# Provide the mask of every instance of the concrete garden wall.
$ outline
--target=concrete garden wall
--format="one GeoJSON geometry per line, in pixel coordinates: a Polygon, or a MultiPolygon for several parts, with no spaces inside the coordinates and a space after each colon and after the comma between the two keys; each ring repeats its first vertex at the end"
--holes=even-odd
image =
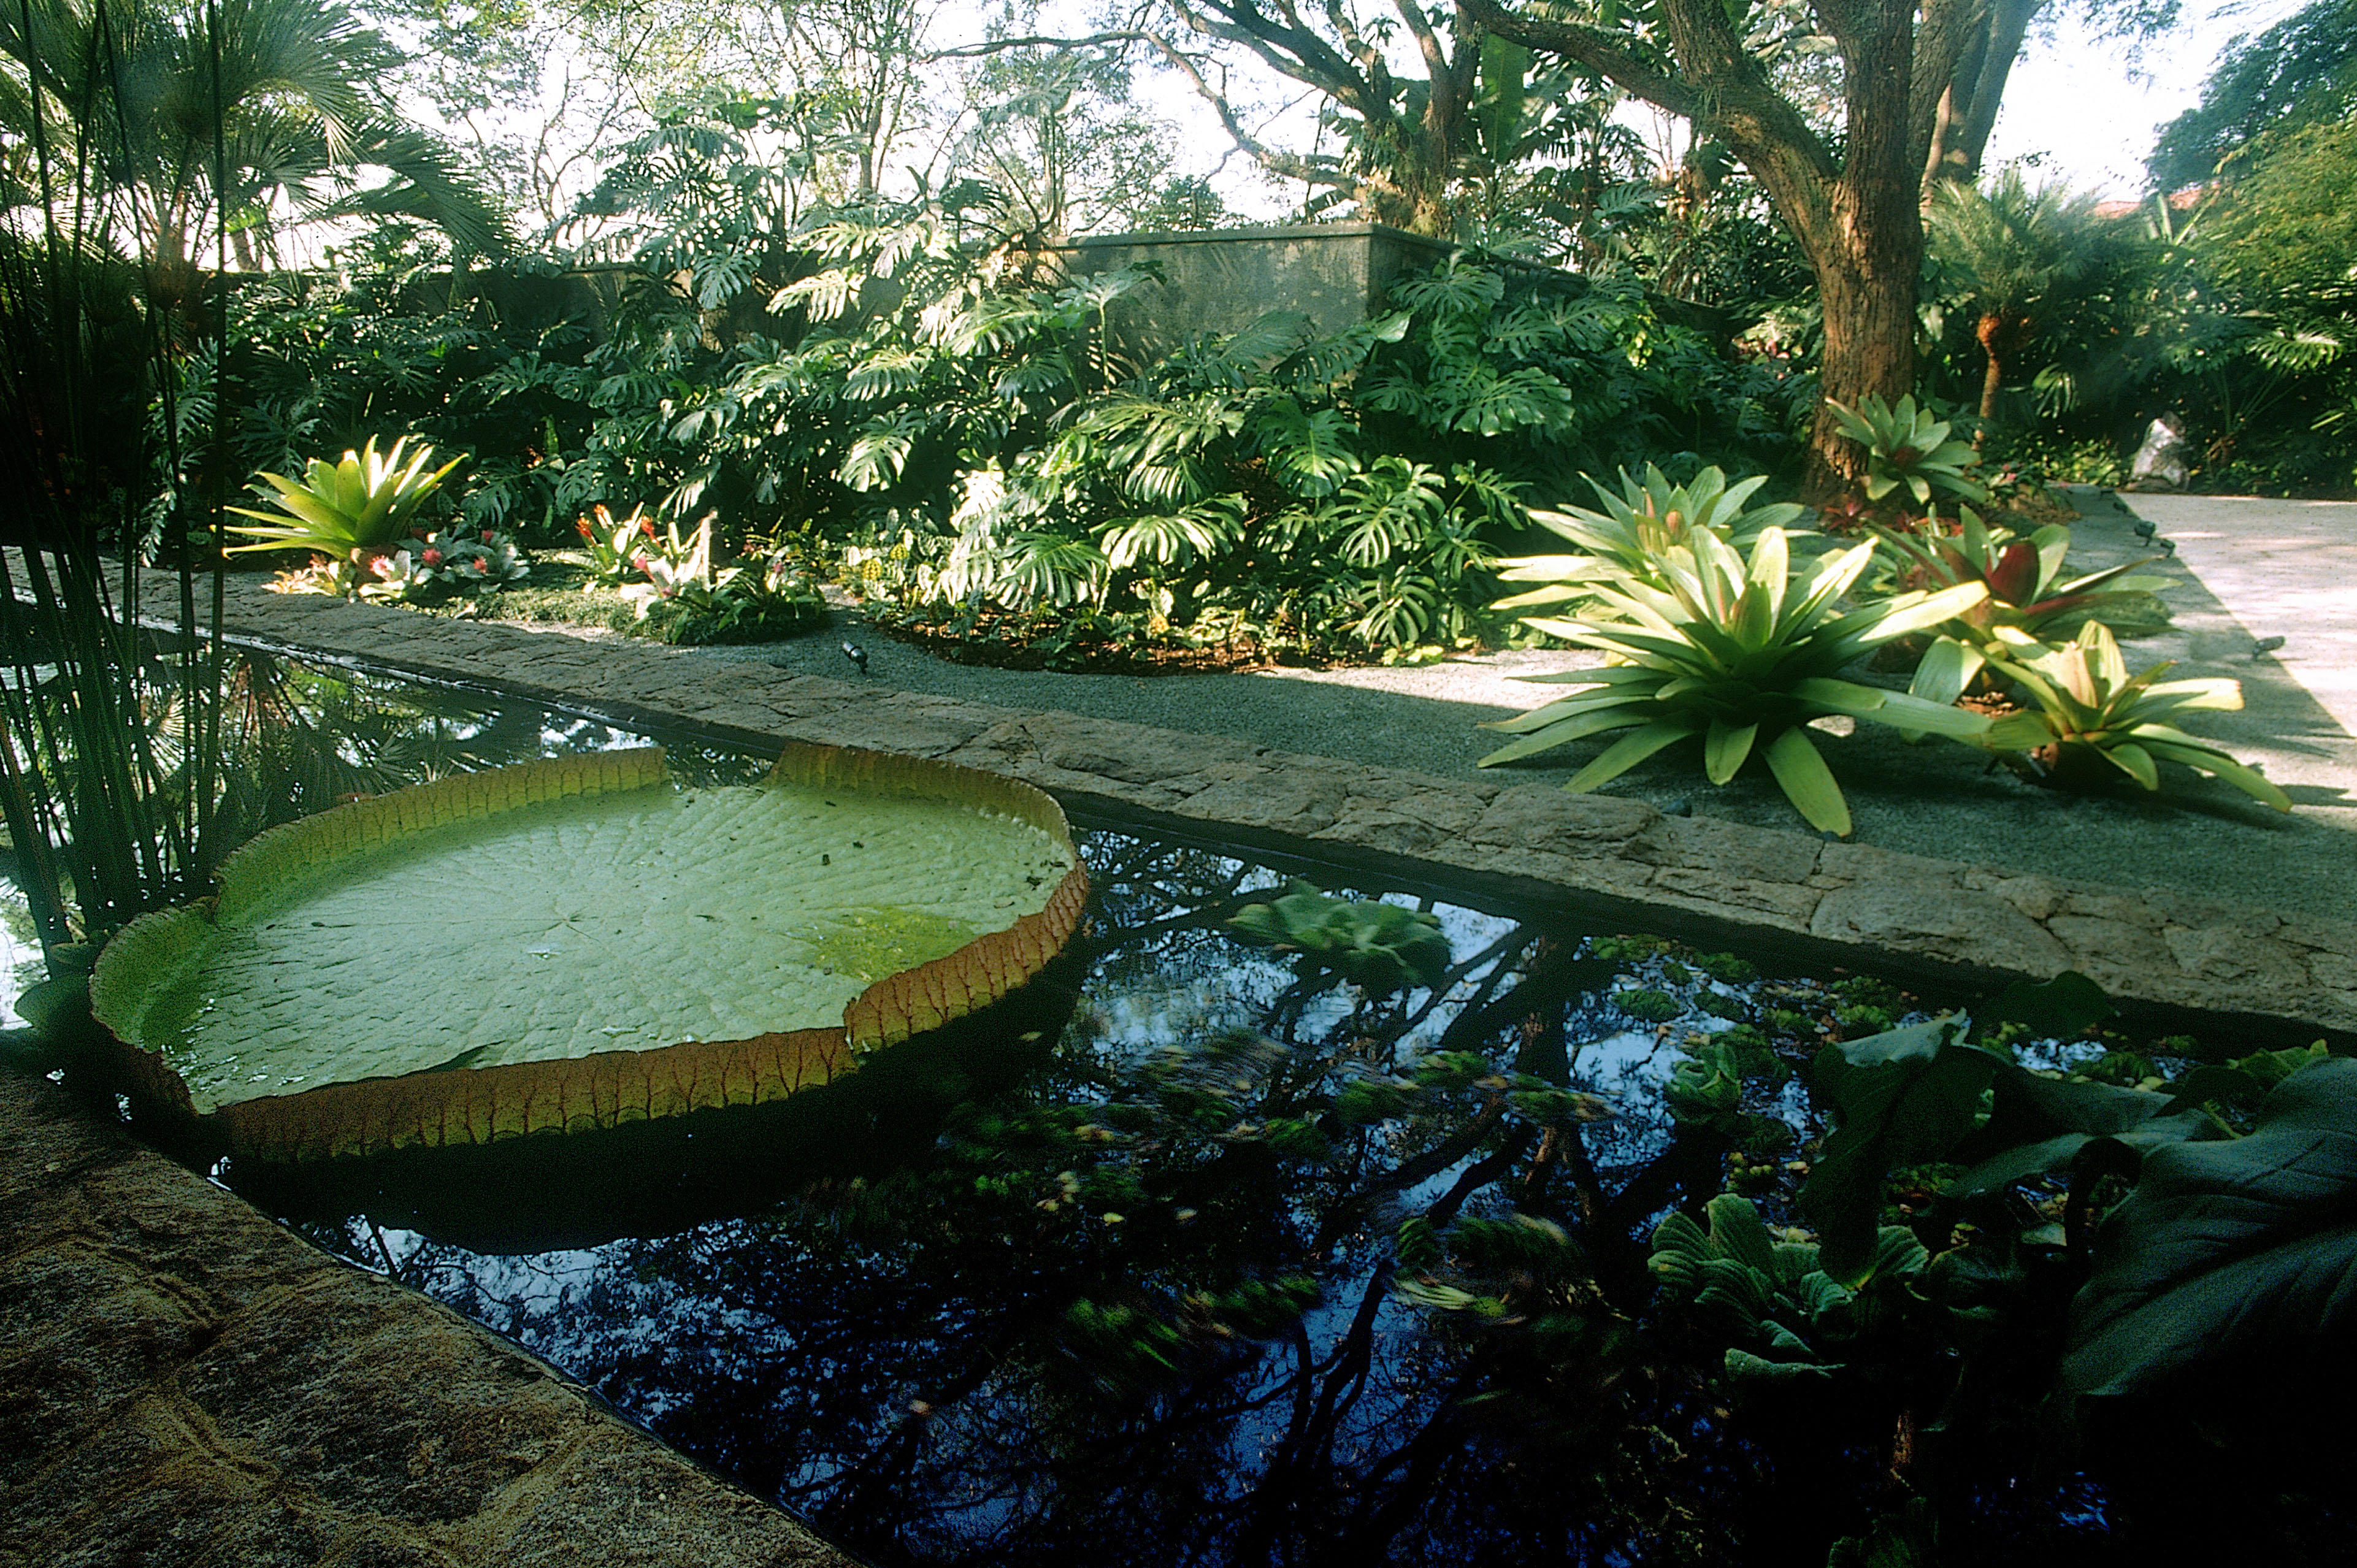
{"type": "Polygon", "coordinates": [[[1146,262],[1161,268],[1164,282],[1147,284],[1112,305],[1107,323],[1118,346],[1133,354],[1166,349],[1194,332],[1232,333],[1272,310],[1304,313],[1325,333],[1339,332],[1373,315],[1398,275],[1435,265],[1450,254],[1451,245],[1379,224],[1350,223],[1254,228],[1201,232],[1146,232],[1087,238],[1055,246],[1051,250],[1071,276],[1089,276],[1146,262]]]}

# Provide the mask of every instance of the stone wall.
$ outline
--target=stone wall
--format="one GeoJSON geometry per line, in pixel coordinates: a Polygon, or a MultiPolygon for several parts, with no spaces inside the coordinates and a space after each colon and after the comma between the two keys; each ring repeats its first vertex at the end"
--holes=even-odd
{"type": "Polygon", "coordinates": [[[1272,310],[1299,311],[1329,335],[1357,324],[1378,310],[1392,282],[1403,273],[1433,266],[1449,255],[1450,245],[1374,223],[1273,227],[1188,233],[1137,233],[1083,239],[1053,248],[1064,269],[1077,277],[1149,262],[1162,269],[1163,282],[1145,284],[1108,309],[1108,328],[1119,348],[1130,354],[1158,353],[1196,332],[1232,333],[1272,310]]]}

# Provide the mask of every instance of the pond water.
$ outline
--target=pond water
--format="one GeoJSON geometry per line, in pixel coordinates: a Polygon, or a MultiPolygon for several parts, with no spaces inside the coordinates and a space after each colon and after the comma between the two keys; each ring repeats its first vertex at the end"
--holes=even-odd
{"type": "MultiPolygon", "coordinates": [[[[1093,888],[1087,924],[1019,1017],[853,1106],[834,1133],[716,1125],[601,1188],[512,1163],[420,1167],[378,1184],[306,1191],[228,1165],[216,1172],[331,1249],[428,1292],[551,1360],[667,1441],[879,1564],[1824,1563],[1835,1540],[1889,1526],[1894,1477],[1919,1441],[1905,1379],[1859,1380],[1834,1402],[1729,1401],[1716,1373],[1725,1341],[1652,1307],[1651,1234],[1662,1217],[1733,1187],[1783,1226],[1821,1131],[1798,1075],[1815,1050],[1969,999],[1910,997],[1872,978],[1763,974],[1749,961],[1499,907],[1388,888],[1346,868],[1266,860],[1098,823],[1078,834],[1093,888]],[[1246,940],[1230,922],[1298,878],[1431,914],[1451,954],[1437,983],[1374,992],[1246,940]],[[1742,1064],[1714,1075],[1695,1047],[1738,1040],[1742,1064]]],[[[547,754],[643,742],[617,725],[298,666],[306,703],[350,719],[306,772],[313,797],[547,754]]],[[[2037,1459],[2029,1436],[1951,1442],[1943,1549],[1996,1563],[2108,1556],[2131,1484],[2037,1459]]],[[[748,780],[767,760],[663,736],[690,781],[748,780]]],[[[2103,1051],[2083,1043],[2035,1047],[2055,1061],[2103,1051]]]]}

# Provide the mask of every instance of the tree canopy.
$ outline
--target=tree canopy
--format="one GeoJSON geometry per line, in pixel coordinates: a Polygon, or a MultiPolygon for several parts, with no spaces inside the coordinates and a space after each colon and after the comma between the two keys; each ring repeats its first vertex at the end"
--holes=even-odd
{"type": "Polygon", "coordinates": [[[2249,147],[2267,132],[2326,124],[2357,108],[2357,0],[2314,0],[2309,6],[2255,37],[2236,40],[2204,85],[2201,103],[2164,126],[2147,166],[2155,184],[2167,190],[2212,177],[2226,159],[2249,147]]]}

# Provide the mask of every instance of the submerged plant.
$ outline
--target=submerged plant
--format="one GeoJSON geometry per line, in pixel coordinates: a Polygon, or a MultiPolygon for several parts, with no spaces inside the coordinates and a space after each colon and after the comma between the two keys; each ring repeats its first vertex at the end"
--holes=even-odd
{"type": "Polygon", "coordinates": [[[2357,1236],[2347,1218],[2357,1198],[2357,1061],[2321,1059],[2287,1077],[2266,1097],[2248,1136],[2214,1142],[2163,1144],[2145,1158],[2134,1190],[2099,1231],[2092,1273],[2072,1305],[2070,1339],[2061,1368],[2060,1384],[2073,1394],[2117,1394],[2146,1387],[2201,1360],[2246,1350],[2281,1356],[2290,1347],[2345,1342],[2357,1305],[2348,1283],[2357,1273],[2357,1236]]]}
{"type": "Polygon", "coordinates": [[[1861,1290],[1876,1281],[1921,1276],[1931,1258],[1925,1247],[1904,1227],[1880,1228],[1864,1273],[1845,1282],[1825,1271],[1814,1242],[1780,1239],[1769,1230],[1749,1198],[1723,1193],[1704,1206],[1707,1227],[1681,1213],[1673,1213],[1655,1230],[1649,1265],[1666,1299],[1701,1314],[1733,1341],[1725,1353],[1724,1369],[1735,1382],[1827,1377],[1839,1368],[1846,1348],[1874,1325],[1878,1292],[1861,1290]]]}
{"type": "Polygon", "coordinates": [[[1332,898],[1306,882],[1295,881],[1286,895],[1271,902],[1250,904],[1230,919],[1230,926],[1250,940],[1300,956],[1314,970],[1336,972],[1373,994],[1388,994],[1415,984],[1437,986],[1446,973],[1451,959],[1450,944],[1436,916],[1384,902],[1332,898]]]}
{"type": "Polygon", "coordinates": [[[2239,682],[2226,677],[2161,681],[2173,663],[2165,661],[2131,675],[2108,628],[2090,620],[2072,643],[2023,657],[1992,659],[1991,663],[2036,703],[2029,711],[2007,717],[1982,743],[2021,757],[2023,766],[2043,781],[2076,787],[2122,774],[2149,791],[2160,788],[2159,762],[2169,760],[2224,780],[2266,805],[2287,811],[2291,801],[2280,788],[2211,743],[2168,723],[2181,712],[2238,710],[2244,705],[2239,682]]]}
{"type": "Polygon", "coordinates": [[[1594,789],[1673,744],[1701,737],[1706,775],[1714,785],[1727,783],[1756,748],[1788,799],[1813,827],[1846,836],[1852,824],[1846,799],[1803,726],[1819,716],[1838,714],[1963,738],[1979,737],[1990,725],[1984,715],[1836,678],[1839,671],[1878,645],[1943,622],[1981,601],[1987,590],[1979,582],[1906,594],[1842,615],[1837,605],[1873,559],[1871,542],[1819,561],[1804,585],[1792,583],[1785,532],[1772,526],[1761,532],[1747,562],[1717,534],[1701,530],[1658,558],[1662,587],[1632,580],[1593,591],[1605,614],[1588,620],[1524,618],[1538,629],[1608,653],[1624,662],[1534,679],[1579,688],[1575,693],[1491,727],[1522,737],[1480,759],[1482,767],[1516,760],[1591,736],[1631,730],[1577,772],[1566,787],[1575,793],[1594,789]]]}

